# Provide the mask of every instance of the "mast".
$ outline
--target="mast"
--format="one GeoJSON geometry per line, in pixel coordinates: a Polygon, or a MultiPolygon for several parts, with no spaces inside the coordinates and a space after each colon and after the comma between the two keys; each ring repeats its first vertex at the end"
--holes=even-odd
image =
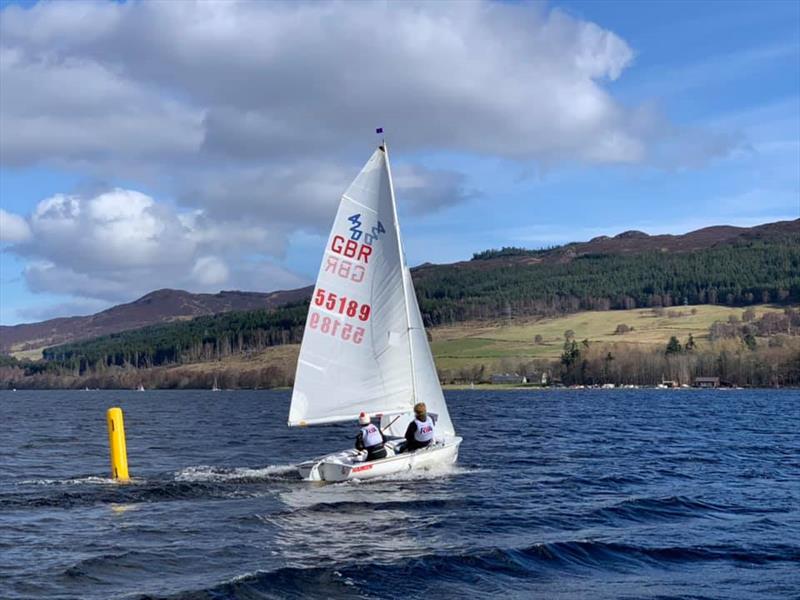
{"type": "Polygon", "coordinates": [[[406,316],[407,334],[409,349],[409,356],[412,379],[412,397],[415,404],[418,400],[413,347],[412,343],[410,309],[408,301],[408,294],[406,278],[406,272],[407,266],[405,253],[400,234],[400,229],[392,177],[388,149],[384,138],[382,141],[382,148],[385,158],[389,182],[390,194],[398,246],[401,260],[402,281],[403,295],[406,316]]]}

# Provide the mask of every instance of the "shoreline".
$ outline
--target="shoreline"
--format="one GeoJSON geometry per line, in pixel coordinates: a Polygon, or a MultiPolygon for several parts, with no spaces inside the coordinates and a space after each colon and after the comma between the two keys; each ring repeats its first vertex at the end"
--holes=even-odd
{"type": "MultiPolygon", "coordinates": [[[[651,385],[634,386],[626,385],[612,387],[594,386],[552,386],[501,384],[477,384],[473,386],[466,384],[447,384],[442,386],[442,391],[542,391],[546,392],[565,391],[665,391],[733,391],[756,390],[800,390],[800,386],[784,386],[776,387],[754,386],[733,386],[705,387],[690,386],[680,387],[662,387],[651,385]]],[[[0,388],[0,393],[28,392],[35,391],[108,392],[198,392],[283,391],[291,391],[292,387],[284,386],[267,388],[230,388],[213,390],[206,388],[150,388],[142,390],[126,388],[93,388],[87,389],[63,387],[44,387],[0,388]]]]}

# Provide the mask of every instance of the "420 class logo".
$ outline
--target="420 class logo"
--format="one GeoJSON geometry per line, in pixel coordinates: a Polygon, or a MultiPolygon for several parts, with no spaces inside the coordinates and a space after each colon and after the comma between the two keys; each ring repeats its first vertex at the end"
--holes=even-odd
{"type": "Polygon", "coordinates": [[[347,220],[352,224],[350,228],[351,233],[350,238],[355,241],[361,241],[363,236],[363,243],[371,245],[378,239],[380,235],[387,232],[379,220],[376,225],[370,228],[369,231],[365,231],[361,219],[361,213],[349,216],[347,220]]]}

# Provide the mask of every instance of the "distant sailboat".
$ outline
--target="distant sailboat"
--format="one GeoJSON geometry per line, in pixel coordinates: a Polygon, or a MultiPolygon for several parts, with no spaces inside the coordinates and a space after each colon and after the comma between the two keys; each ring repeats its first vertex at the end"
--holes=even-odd
{"type": "Polygon", "coordinates": [[[356,421],[361,411],[381,416],[380,428],[389,439],[387,458],[364,463],[362,455],[352,448],[299,464],[300,474],[304,479],[334,481],[361,479],[455,462],[462,439],[456,435],[443,395],[426,335],[401,240],[387,148],[383,143],[374,153],[342,197],[325,252],[310,305],[296,373],[288,422],[290,427],[356,421]],[[413,416],[415,402],[425,402],[429,413],[436,418],[436,442],[430,446],[410,453],[402,453],[402,437],[413,416]]]}
{"type": "Polygon", "coordinates": [[[141,384],[140,384],[137,389],[136,391],[142,392],[146,391],[144,386],[141,384]]]}
{"type": "Polygon", "coordinates": [[[217,378],[215,375],[213,382],[212,391],[221,391],[221,390],[218,386],[217,378]]]}

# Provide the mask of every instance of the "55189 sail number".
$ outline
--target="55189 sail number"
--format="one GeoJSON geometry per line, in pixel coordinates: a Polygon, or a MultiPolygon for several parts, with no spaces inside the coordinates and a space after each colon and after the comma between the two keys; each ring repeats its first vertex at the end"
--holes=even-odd
{"type": "Polygon", "coordinates": [[[317,289],[314,298],[314,304],[321,307],[323,306],[330,311],[345,315],[352,318],[357,316],[360,321],[367,321],[370,315],[371,309],[369,304],[360,304],[356,301],[322,289],[317,289]]]}

